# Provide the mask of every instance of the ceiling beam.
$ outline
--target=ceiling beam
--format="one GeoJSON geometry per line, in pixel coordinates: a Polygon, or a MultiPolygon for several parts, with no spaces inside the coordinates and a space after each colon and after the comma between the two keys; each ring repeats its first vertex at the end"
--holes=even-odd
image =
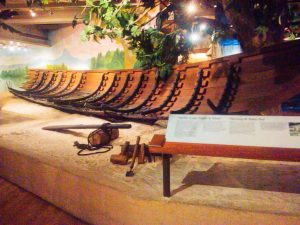
{"type": "Polygon", "coordinates": [[[70,24],[73,20],[75,15],[80,15],[82,11],[82,8],[65,8],[67,9],[51,10],[35,10],[36,14],[36,17],[31,17],[29,11],[23,12],[19,12],[19,15],[14,17],[13,18],[6,21],[7,24],[20,24],[24,25],[43,24],[70,24]]]}
{"type": "Polygon", "coordinates": [[[0,10],[5,9],[5,1],[4,0],[0,0],[0,10]]]}
{"type": "Polygon", "coordinates": [[[45,31],[49,31],[56,30],[63,27],[65,25],[55,24],[40,24],[35,26],[40,30],[45,31]]]}
{"type": "Polygon", "coordinates": [[[39,30],[34,26],[19,26],[15,25],[14,28],[20,32],[18,33],[12,33],[7,30],[2,30],[4,29],[0,28],[0,41],[16,41],[28,44],[29,45],[40,46],[44,46],[48,47],[50,46],[48,42],[48,37],[46,33],[39,30]]]}
{"type": "MultiPolygon", "coordinates": [[[[85,0],[81,2],[75,3],[64,2],[56,3],[50,3],[46,5],[43,6],[42,9],[49,9],[70,8],[78,8],[78,7],[82,8],[86,6],[85,0]]],[[[21,11],[28,11],[29,7],[25,4],[26,5],[22,4],[18,3],[19,4],[6,4],[5,8],[10,9],[21,11]]],[[[29,8],[36,9],[41,9],[41,7],[39,6],[34,5],[31,7],[29,8]]]]}

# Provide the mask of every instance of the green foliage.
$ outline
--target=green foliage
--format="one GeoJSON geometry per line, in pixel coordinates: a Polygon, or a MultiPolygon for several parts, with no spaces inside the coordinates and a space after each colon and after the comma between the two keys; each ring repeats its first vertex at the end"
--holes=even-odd
{"type": "Polygon", "coordinates": [[[262,35],[266,35],[268,31],[269,28],[263,25],[258,26],[255,30],[257,32],[255,33],[262,35]]]}
{"type": "Polygon", "coordinates": [[[46,65],[46,68],[50,70],[66,70],[69,68],[63,63],[59,65],[46,65]]]}
{"type": "MultiPolygon", "coordinates": [[[[127,0],[114,1],[108,0],[86,0],[86,7],[87,15],[83,18],[75,18],[72,25],[76,27],[77,19],[82,19],[86,26],[81,36],[81,40],[85,41],[90,40],[98,41],[105,38],[116,39],[122,38],[126,40],[130,49],[136,53],[137,61],[136,65],[145,68],[158,67],[160,72],[161,77],[165,77],[169,73],[172,65],[178,63],[178,58],[183,59],[179,63],[187,61],[189,52],[194,47],[189,41],[186,35],[192,31],[195,24],[201,20],[195,15],[191,15],[186,12],[187,3],[192,1],[178,1],[170,0],[167,5],[165,1],[147,0],[138,1],[132,4],[127,0]],[[173,15],[176,28],[171,31],[163,30],[164,22],[168,20],[169,15],[173,15]],[[149,18],[147,12],[159,5],[164,7],[153,18],[149,18]],[[156,28],[146,28],[146,25],[154,19],[156,20],[156,28]]],[[[211,34],[214,41],[231,36],[237,37],[240,41],[244,50],[248,51],[281,41],[284,33],[284,28],[288,26],[287,19],[287,0],[217,0],[213,1],[209,0],[201,0],[202,7],[207,7],[214,8],[215,12],[215,21],[210,25],[214,28],[207,32],[211,34]]],[[[91,68],[98,68],[111,67],[100,60],[104,57],[109,61],[111,57],[108,53],[104,56],[100,55],[91,61],[91,68]]],[[[31,0],[38,1],[47,2],[47,0],[31,0]]],[[[292,39],[294,35],[290,35],[292,39]]]]}
{"type": "MultiPolygon", "coordinates": [[[[169,73],[172,65],[177,63],[179,55],[184,63],[188,58],[188,54],[192,46],[185,36],[187,26],[186,17],[182,16],[178,19],[179,28],[173,32],[166,34],[159,29],[143,27],[149,22],[147,15],[148,11],[160,4],[153,0],[147,1],[143,1],[135,7],[129,4],[127,0],[123,0],[118,4],[108,0],[102,0],[98,1],[92,0],[87,0],[86,3],[88,7],[88,15],[85,19],[86,23],[86,27],[81,35],[81,40],[85,41],[92,39],[96,41],[106,38],[114,39],[121,38],[125,39],[129,45],[129,49],[135,52],[138,62],[137,66],[145,68],[158,67],[160,71],[161,76],[164,77],[169,73]]],[[[176,7],[173,3],[160,12],[155,16],[160,19],[160,23],[168,19],[168,13],[178,9],[178,16],[182,12],[180,3],[176,7]]],[[[107,54],[100,57],[103,62],[95,59],[91,59],[91,68],[109,68],[113,66],[104,62],[110,61],[107,54]]],[[[122,65],[115,61],[114,68],[122,65]]]]}
{"type": "Polygon", "coordinates": [[[124,51],[120,51],[118,48],[116,51],[109,51],[104,55],[101,53],[98,54],[97,57],[93,57],[91,60],[90,65],[90,69],[124,69],[124,51]]]}
{"type": "Polygon", "coordinates": [[[142,64],[141,61],[137,60],[136,60],[135,64],[133,66],[134,69],[137,69],[142,68],[142,64]]]}
{"type": "Polygon", "coordinates": [[[4,70],[0,72],[0,92],[7,89],[6,88],[5,81],[9,86],[13,86],[18,87],[26,80],[26,77],[28,69],[27,67],[22,67],[24,68],[20,68],[8,70],[4,70]],[[4,80],[5,82],[1,82],[1,80],[4,80]]]}
{"type": "Polygon", "coordinates": [[[249,51],[269,45],[282,41],[284,34],[284,29],[289,26],[288,5],[286,0],[251,0],[246,1],[234,0],[228,0],[226,4],[225,3],[226,14],[230,21],[233,27],[233,29],[237,34],[241,42],[244,49],[249,51]]]}
{"type": "Polygon", "coordinates": [[[3,70],[0,74],[0,78],[2,79],[9,80],[20,79],[24,79],[26,77],[28,68],[26,67],[22,68],[19,68],[11,70],[3,70]]]}

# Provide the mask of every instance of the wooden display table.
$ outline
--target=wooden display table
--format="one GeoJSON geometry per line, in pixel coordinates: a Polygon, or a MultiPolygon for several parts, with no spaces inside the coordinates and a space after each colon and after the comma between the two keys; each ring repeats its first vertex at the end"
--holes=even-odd
{"type": "Polygon", "coordinates": [[[300,148],[286,148],[264,147],[237,146],[233,145],[209,144],[180,143],[176,142],[166,142],[165,135],[154,135],[152,139],[149,144],[149,148],[151,153],[157,153],[162,154],[163,158],[163,194],[166,198],[171,196],[170,185],[170,156],[174,154],[196,155],[205,156],[221,157],[238,158],[253,159],[266,160],[287,161],[300,162],[300,148]]]}

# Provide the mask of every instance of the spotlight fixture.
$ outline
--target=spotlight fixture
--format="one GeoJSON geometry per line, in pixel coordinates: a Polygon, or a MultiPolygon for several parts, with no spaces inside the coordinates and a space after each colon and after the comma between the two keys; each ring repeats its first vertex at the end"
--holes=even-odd
{"type": "Polygon", "coordinates": [[[207,24],[206,23],[202,23],[202,25],[201,23],[199,27],[200,31],[202,31],[206,30],[207,26],[207,24]]]}
{"type": "Polygon", "coordinates": [[[197,9],[196,5],[193,1],[189,3],[187,7],[187,12],[192,14],[196,12],[197,10],[197,9]]]}
{"type": "Polygon", "coordinates": [[[29,11],[31,16],[34,17],[36,17],[37,13],[36,15],[36,11],[35,13],[31,8],[29,11]]]}
{"type": "Polygon", "coordinates": [[[217,8],[217,5],[215,3],[214,8],[217,8]]]}
{"type": "Polygon", "coordinates": [[[13,46],[9,46],[8,50],[9,48],[9,51],[14,52],[15,51],[15,47],[13,46]]]}
{"type": "Polygon", "coordinates": [[[11,40],[12,41],[0,43],[0,50],[3,49],[3,51],[8,50],[6,51],[18,53],[21,52],[26,52],[28,51],[28,47],[24,44],[20,42],[13,41],[11,40]]]}
{"type": "Polygon", "coordinates": [[[196,43],[200,40],[200,35],[198,33],[194,33],[194,32],[190,34],[189,39],[191,42],[195,44],[196,43]]]}

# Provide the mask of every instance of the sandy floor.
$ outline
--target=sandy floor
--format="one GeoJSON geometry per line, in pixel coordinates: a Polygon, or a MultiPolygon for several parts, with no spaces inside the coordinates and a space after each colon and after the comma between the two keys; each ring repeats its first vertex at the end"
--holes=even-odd
{"type": "Polygon", "coordinates": [[[114,149],[108,153],[90,156],[77,156],[77,149],[73,147],[74,140],[85,144],[89,130],[74,130],[68,133],[61,133],[42,130],[42,127],[52,125],[77,124],[100,124],[106,121],[100,119],[73,114],[66,114],[51,108],[39,106],[14,97],[8,93],[0,94],[0,147],[12,150],[35,158],[45,163],[60,167],[73,174],[87,177],[95,182],[102,184],[137,197],[158,200],[178,202],[195,205],[199,204],[217,207],[278,214],[300,216],[300,163],[295,163],[251,160],[217,158],[207,157],[179,156],[173,157],[171,167],[171,185],[173,196],[169,199],[162,198],[162,170],[160,158],[156,162],[136,166],[135,170],[136,176],[129,178],[124,176],[129,166],[120,166],[111,164],[109,160],[111,154],[120,153],[120,145],[127,140],[134,144],[137,135],[141,135],[141,143],[148,143],[153,135],[165,132],[165,122],[159,125],[151,126],[133,123],[131,130],[120,130],[120,137],[113,142],[114,149]]]}

